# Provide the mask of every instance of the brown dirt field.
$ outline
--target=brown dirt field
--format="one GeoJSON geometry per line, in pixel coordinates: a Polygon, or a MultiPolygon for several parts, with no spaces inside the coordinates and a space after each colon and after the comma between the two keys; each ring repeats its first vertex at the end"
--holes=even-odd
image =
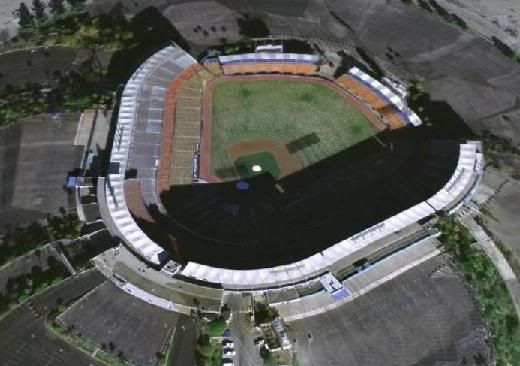
{"type": "Polygon", "coordinates": [[[226,152],[233,162],[234,161],[243,155],[249,155],[265,151],[273,154],[281,173],[280,177],[284,177],[304,168],[301,162],[295,154],[290,154],[284,144],[266,139],[247,139],[233,145],[226,147],[226,152]]]}

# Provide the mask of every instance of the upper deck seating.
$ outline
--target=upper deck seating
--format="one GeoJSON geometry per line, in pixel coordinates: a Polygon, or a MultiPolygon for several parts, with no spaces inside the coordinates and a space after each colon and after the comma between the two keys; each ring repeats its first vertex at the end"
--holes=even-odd
{"type": "Polygon", "coordinates": [[[319,57],[313,55],[286,53],[251,53],[228,56],[222,56],[218,58],[223,71],[226,75],[235,74],[274,73],[302,74],[309,75],[315,73],[318,68],[319,57]]]}
{"type": "Polygon", "coordinates": [[[135,177],[138,181],[144,205],[159,204],[156,191],[156,173],[162,124],[163,100],[168,82],[186,68],[195,63],[194,59],[182,50],[173,46],[169,46],[156,53],[143,63],[128,81],[123,91],[115,134],[110,159],[111,170],[107,176],[105,189],[108,209],[119,235],[131,249],[150,262],[159,265],[170,255],[146,235],[137,224],[131,214],[127,205],[124,186],[127,173],[135,177]]]}

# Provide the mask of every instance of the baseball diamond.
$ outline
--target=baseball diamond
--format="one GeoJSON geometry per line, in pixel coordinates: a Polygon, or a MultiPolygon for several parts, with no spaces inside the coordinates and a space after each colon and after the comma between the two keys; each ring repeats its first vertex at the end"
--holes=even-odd
{"type": "Polygon", "coordinates": [[[357,101],[344,91],[328,81],[319,78],[278,75],[252,75],[250,76],[221,77],[211,80],[205,90],[203,121],[205,129],[202,139],[203,150],[207,148],[208,154],[201,154],[201,178],[211,181],[237,179],[237,171],[233,166],[242,149],[247,153],[259,152],[266,148],[265,143],[270,144],[275,150],[268,149],[275,157],[278,164],[288,168],[282,168],[282,177],[318,162],[375,134],[385,126],[371,114],[357,109],[357,101]],[[210,166],[208,174],[206,172],[206,164],[210,166]]]}

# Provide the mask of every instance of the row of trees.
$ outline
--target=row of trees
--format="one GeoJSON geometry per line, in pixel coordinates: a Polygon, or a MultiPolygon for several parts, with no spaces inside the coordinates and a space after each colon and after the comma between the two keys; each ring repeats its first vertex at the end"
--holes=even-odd
{"type": "Polygon", "coordinates": [[[441,232],[439,239],[443,245],[445,251],[450,254],[454,264],[471,288],[483,314],[488,327],[494,350],[497,365],[520,365],[520,324],[511,297],[502,277],[493,263],[483,250],[479,246],[474,245],[475,241],[469,230],[456,220],[455,216],[441,217],[436,226],[441,232]]]}
{"type": "Polygon", "coordinates": [[[93,16],[84,4],[85,0],[67,0],[70,6],[66,6],[63,0],[52,0],[47,4],[40,0],[33,0],[32,11],[22,2],[19,9],[19,23],[21,27],[17,40],[21,39],[37,46],[59,44],[74,47],[93,47],[102,46],[114,49],[122,49],[135,46],[133,42],[134,35],[129,28],[129,24],[121,7],[114,9],[110,13],[97,16],[93,16]],[[48,18],[48,13],[53,14],[48,18]]]}
{"type": "Polygon", "coordinates": [[[90,58],[64,75],[58,72],[51,74],[44,85],[32,85],[24,87],[6,87],[0,94],[0,126],[7,125],[27,116],[43,113],[56,113],[66,111],[80,111],[101,104],[107,108],[111,108],[116,87],[127,79],[140,63],[153,53],[174,41],[187,50],[187,44],[177,30],[154,8],[148,8],[127,21],[122,6],[116,7],[109,13],[95,16],[89,13],[84,0],[48,0],[48,4],[40,0],[34,0],[32,13],[25,4],[20,5],[20,21],[22,25],[17,36],[12,39],[13,43],[23,42],[25,47],[58,45],[89,50],[90,58]],[[99,53],[107,54],[108,50],[115,51],[106,69],[98,57],[99,53]],[[55,14],[46,18],[45,13],[55,14]]]}
{"type": "Polygon", "coordinates": [[[47,231],[44,226],[36,222],[25,227],[19,226],[9,228],[5,234],[0,239],[0,265],[4,264],[16,257],[18,257],[42,246],[46,243],[50,241],[50,238],[47,231]]]}
{"type": "MultiPolygon", "coordinates": [[[[47,20],[47,13],[46,9],[48,9],[51,14],[55,16],[61,15],[65,12],[66,8],[65,0],[49,0],[48,4],[42,0],[32,0],[32,12],[24,2],[21,2],[18,10],[19,24],[21,27],[26,28],[34,25],[35,21],[39,23],[43,22],[47,20]]],[[[81,7],[85,5],[86,0],[66,0],[66,3],[73,9],[81,7]]]]}
{"type": "Polygon", "coordinates": [[[69,275],[65,267],[53,257],[48,257],[47,262],[48,269],[44,270],[39,266],[33,266],[30,273],[21,275],[13,278],[9,278],[4,290],[0,292],[0,314],[4,313],[28,298],[69,275]]]}
{"type": "Polygon", "coordinates": [[[7,227],[6,231],[0,238],[0,265],[4,264],[16,257],[18,257],[41,247],[52,240],[67,239],[72,239],[77,237],[80,233],[81,228],[83,224],[75,214],[67,214],[61,210],[60,215],[53,216],[47,215],[47,224],[43,225],[37,221],[27,226],[17,226],[7,227]]]}

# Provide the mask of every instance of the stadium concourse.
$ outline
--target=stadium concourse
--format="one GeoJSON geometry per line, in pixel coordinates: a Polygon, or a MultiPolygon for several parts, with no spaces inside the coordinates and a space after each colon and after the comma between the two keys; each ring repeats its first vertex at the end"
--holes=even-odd
{"type": "MultiPolygon", "coordinates": [[[[172,274],[181,279],[227,290],[267,291],[297,286],[330,293],[342,298],[349,293],[342,290],[347,280],[344,269],[352,265],[353,258],[377,243],[391,244],[391,238],[398,232],[405,232],[418,223],[429,219],[437,213],[456,211],[470,199],[480,179],[482,168],[481,143],[473,141],[435,140],[423,132],[420,118],[407,107],[405,95],[391,85],[384,84],[355,67],[333,81],[370,109],[388,128],[374,139],[367,140],[324,162],[320,167],[281,182],[289,186],[311,174],[318,175],[344,159],[348,162],[368,148],[375,148],[377,152],[358,164],[352,164],[345,169],[359,169],[361,164],[369,165],[379,161],[367,174],[359,174],[359,181],[348,181],[335,170],[325,177],[344,184],[353,201],[339,206],[329,226],[316,226],[324,238],[318,246],[302,250],[299,257],[281,257],[272,267],[252,264],[250,268],[202,263],[198,257],[190,257],[183,242],[187,236],[195,242],[207,234],[194,232],[195,228],[205,229],[204,222],[212,219],[211,208],[218,212],[226,203],[219,202],[219,195],[227,189],[225,184],[208,184],[199,180],[200,158],[201,111],[200,104],[206,81],[221,75],[277,73],[319,77],[319,56],[276,53],[254,53],[219,57],[200,64],[186,52],[176,46],[169,46],[147,59],[126,84],[122,96],[110,160],[110,170],[101,189],[106,205],[102,215],[108,226],[129,250],[154,268],[162,268],[167,262],[172,274]],[[392,210],[381,210],[377,202],[385,195],[395,196],[397,192],[406,197],[395,204],[392,210]],[[352,220],[358,213],[348,212],[346,208],[374,204],[376,214],[352,220]],[[188,199],[200,197],[208,205],[198,210],[197,203],[179,200],[175,193],[177,188],[188,199]],[[366,184],[372,189],[375,182],[381,182],[381,188],[360,192],[356,202],[356,189],[366,184]],[[343,223],[342,231],[330,233],[324,229],[343,223]],[[175,199],[166,204],[165,199],[172,191],[175,199]],[[182,222],[177,213],[186,213],[189,218],[182,222]],[[402,168],[403,176],[393,177],[402,168]],[[199,215],[197,221],[188,215],[199,215]],[[373,195],[379,189],[382,193],[373,195]]],[[[121,284],[156,305],[172,310],[172,304],[153,295],[148,296],[134,284],[121,284]]],[[[233,243],[228,247],[214,246],[226,256],[233,258],[232,251],[256,253],[255,249],[233,243]]],[[[194,251],[211,256],[215,249],[193,245],[194,251]]],[[[285,240],[296,240],[307,234],[304,230],[302,235],[291,237],[282,235],[276,245],[285,240]]],[[[419,243],[430,235],[426,234],[408,244],[419,243]]],[[[218,238],[203,243],[221,243],[225,241],[218,238]]],[[[335,200],[326,199],[323,208],[335,200]]],[[[286,194],[293,202],[297,198],[286,194]]],[[[318,235],[309,232],[310,237],[318,235]]]]}

